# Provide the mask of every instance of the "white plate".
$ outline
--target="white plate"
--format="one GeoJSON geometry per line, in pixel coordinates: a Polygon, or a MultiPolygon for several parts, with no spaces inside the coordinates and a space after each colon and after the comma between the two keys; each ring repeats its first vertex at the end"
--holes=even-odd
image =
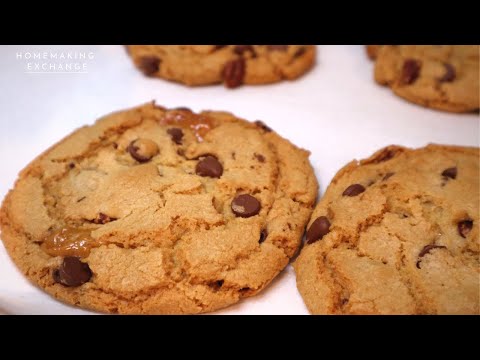
{"type": "MultiPolygon", "coordinates": [[[[0,46],[0,139],[1,169],[0,198],[12,187],[18,172],[38,154],[79,126],[92,123],[98,117],[113,111],[137,105],[155,99],[157,103],[168,107],[187,106],[196,111],[205,109],[226,110],[250,120],[261,119],[276,131],[296,144],[311,151],[310,159],[318,177],[322,194],[337,170],[352,159],[367,157],[382,146],[396,144],[414,147],[423,146],[430,142],[449,144],[479,146],[479,117],[475,114],[453,114],[427,109],[409,103],[392,94],[389,89],[376,85],[373,80],[373,65],[366,57],[363,46],[319,46],[317,66],[307,75],[297,81],[265,86],[247,86],[232,90],[217,86],[193,88],[155,79],[147,79],[134,69],[122,46],[0,46]],[[56,52],[84,52],[93,54],[93,59],[85,60],[87,74],[26,74],[28,63],[46,61],[26,58],[27,54],[39,51],[56,52]]],[[[48,296],[32,285],[21,275],[0,244],[0,312],[22,314],[83,314],[92,313],[65,305],[48,296]]],[[[308,314],[296,287],[294,271],[289,267],[259,295],[216,313],[223,314],[308,314]]]]}

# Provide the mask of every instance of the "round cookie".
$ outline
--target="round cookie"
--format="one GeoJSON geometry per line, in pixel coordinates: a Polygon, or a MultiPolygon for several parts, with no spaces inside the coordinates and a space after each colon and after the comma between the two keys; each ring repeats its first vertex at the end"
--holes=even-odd
{"type": "Polygon", "coordinates": [[[136,108],[107,115],[93,125],[80,128],[38,157],[21,172],[13,190],[6,197],[0,211],[2,238],[11,258],[32,282],[66,303],[109,313],[201,313],[221,308],[258,293],[287,265],[299,246],[317,194],[317,183],[308,159],[309,153],[296,147],[260,122],[251,123],[224,112],[209,111],[196,114],[185,108],[168,110],[151,103],[136,108]]]}
{"type": "Polygon", "coordinates": [[[453,112],[467,112],[478,111],[479,107],[479,45],[457,45],[374,45],[366,48],[370,57],[376,58],[375,67],[375,79],[379,84],[391,87],[395,94],[414,103],[428,107],[453,112]]]}
{"type": "Polygon", "coordinates": [[[396,146],[390,146],[379,151],[366,160],[351,162],[338,172],[314,211],[307,229],[307,242],[294,264],[298,288],[310,312],[314,314],[479,314],[479,148],[433,145],[414,150],[396,146]]]}
{"type": "Polygon", "coordinates": [[[315,46],[311,45],[127,45],[127,50],[135,64],[145,75],[179,82],[191,86],[224,83],[226,87],[234,88],[244,84],[263,84],[296,79],[307,71],[313,66],[315,59],[315,46]]]}

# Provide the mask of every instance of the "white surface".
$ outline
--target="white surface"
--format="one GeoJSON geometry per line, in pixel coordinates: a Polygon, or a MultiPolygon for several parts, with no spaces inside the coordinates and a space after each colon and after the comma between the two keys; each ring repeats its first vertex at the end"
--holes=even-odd
{"type": "MultiPolygon", "coordinates": [[[[134,69],[122,46],[20,46],[0,46],[0,144],[1,168],[0,199],[12,187],[18,172],[38,154],[79,126],[92,123],[98,117],[113,111],[137,105],[155,99],[157,103],[169,107],[186,106],[196,111],[208,109],[225,110],[250,120],[261,119],[276,131],[296,144],[311,151],[310,159],[318,177],[322,194],[337,170],[353,159],[366,157],[381,147],[392,144],[420,147],[430,142],[479,146],[479,116],[474,114],[460,115],[441,112],[424,108],[408,103],[392,94],[390,90],[376,85],[373,80],[373,64],[367,59],[362,46],[319,46],[317,65],[309,74],[297,81],[264,86],[247,86],[233,90],[227,90],[221,86],[190,88],[160,80],[146,78],[134,69]],[[88,74],[25,74],[26,61],[15,58],[18,51],[93,51],[94,59],[88,62],[88,74]]],[[[18,272],[0,243],[0,312],[24,314],[84,314],[88,312],[61,304],[34,287],[18,272]]],[[[308,314],[296,289],[293,269],[289,266],[263,293],[217,313],[226,314],[308,314]]]]}

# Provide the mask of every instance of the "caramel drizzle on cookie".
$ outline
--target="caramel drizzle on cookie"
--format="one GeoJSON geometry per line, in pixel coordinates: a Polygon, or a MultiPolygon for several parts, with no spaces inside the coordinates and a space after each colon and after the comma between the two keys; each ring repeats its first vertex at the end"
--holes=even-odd
{"type": "Polygon", "coordinates": [[[88,256],[92,248],[101,246],[102,242],[95,239],[91,236],[91,230],[80,229],[67,226],[53,232],[44,238],[41,247],[43,251],[52,256],[71,256],[84,258],[88,256]]]}
{"type": "Polygon", "coordinates": [[[167,112],[165,116],[160,120],[160,124],[165,125],[174,125],[178,127],[189,128],[194,134],[198,142],[203,142],[206,135],[209,131],[215,127],[213,119],[203,115],[199,115],[194,113],[190,111],[182,110],[173,110],[168,112],[167,112]]]}

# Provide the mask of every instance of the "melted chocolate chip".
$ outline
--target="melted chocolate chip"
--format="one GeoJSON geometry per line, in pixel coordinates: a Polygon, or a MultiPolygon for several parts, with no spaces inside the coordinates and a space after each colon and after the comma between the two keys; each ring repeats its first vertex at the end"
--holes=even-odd
{"type": "Polygon", "coordinates": [[[54,271],[53,275],[54,281],[68,287],[74,287],[79,286],[89,281],[92,275],[92,273],[87,263],[80,262],[80,258],[76,257],[65,257],[62,263],[59,268],[54,271]]]}
{"type": "Polygon", "coordinates": [[[344,298],[340,300],[341,307],[342,306],[344,306],[348,304],[349,300],[348,298],[344,298]]]}
{"type": "Polygon", "coordinates": [[[265,161],[265,157],[263,155],[259,154],[257,154],[255,153],[254,155],[257,160],[262,163],[266,162],[265,161]]]}
{"type": "Polygon", "coordinates": [[[346,188],[342,194],[343,196],[347,196],[352,197],[356,196],[365,191],[365,187],[360,184],[353,184],[346,188]]]}
{"type": "Polygon", "coordinates": [[[228,88],[234,88],[239,86],[243,84],[243,81],[245,73],[245,61],[242,57],[234,60],[227,62],[223,70],[223,77],[225,84],[228,88]]]}
{"type": "Polygon", "coordinates": [[[421,251],[418,256],[421,257],[422,257],[429,253],[430,251],[431,250],[437,248],[446,248],[445,246],[441,246],[432,244],[431,244],[424,246],[424,247],[421,251]]]}
{"type": "Polygon", "coordinates": [[[266,239],[268,235],[268,233],[267,229],[262,229],[260,233],[259,243],[263,243],[266,239]]]}
{"type": "Polygon", "coordinates": [[[171,137],[173,141],[177,144],[182,144],[182,139],[184,135],[182,129],[178,128],[171,128],[167,130],[167,132],[171,137]]]}
{"type": "Polygon", "coordinates": [[[419,61],[412,59],[407,59],[404,63],[402,69],[401,79],[401,83],[404,85],[409,85],[415,82],[418,77],[420,74],[421,65],[419,61]]]}
{"type": "Polygon", "coordinates": [[[378,163],[385,162],[393,158],[396,154],[400,152],[399,149],[391,148],[385,148],[387,149],[383,149],[371,162],[372,163],[378,163]]]}
{"type": "Polygon", "coordinates": [[[187,107],[175,107],[177,108],[173,108],[169,110],[180,111],[184,111],[191,112],[193,111],[189,108],[187,107]]]}
{"type": "Polygon", "coordinates": [[[138,66],[143,73],[147,76],[151,76],[157,72],[158,72],[160,64],[160,60],[158,57],[152,56],[144,56],[139,59],[138,66]]]}
{"type": "Polygon", "coordinates": [[[248,287],[244,287],[239,290],[241,296],[247,296],[252,290],[252,289],[248,287]]]}
{"type": "Polygon", "coordinates": [[[220,290],[224,283],[224,280],[220,280],[212,282],[208,285],[215,291],[216,291],[220,290]]]}
{"type": "Polygon", "coordinates": [[[438,80],[441,82],[452,82],[456,77],[456,71],[452,64],[446,63],[444,63],[445,71],[444,75],[438,80]]]}
{"type": "Polygon", "coordinates": [[[254,122],[256,125],[264,131],[266,132],[270,132],[274,131],[263,122],[259,120],[258,120],[254,122]]]}
{"type": "Polygon", "coordinates": [[[153,157],[159,153],[159,149],[157,144],[151,140],[147,139],[138,139],[131,142],[127,148],[127,150],[134,159],[141,163],[150,161],[153,157]]]}
{"type": "Polygon", "coordinates": [[[314,221],[308,230],[306,236],[307,243],[310,244],[322,239],[325,235],[329,233],[330,229],[330,225],[331,225],[327,217],[323,216],[320,216],[314,221]]]}
{"type": "Polygon", "coordinates": [[[247,218],[258,214],[261,208],[260,202],[254,197],[248,194],[243,194],[238,196],[232,201],[231,206],[232,211],[235,215],[240,217],[247,218]]]}
{"type": "Polygon", "coordinates": [[[196,174],[200,176],[205,177],[220,178],[223,173],[223,167],[216,157],[208,155],[197,163],[196,168],[196,174]]]}
{"type": "Polygon", "coordinates": [[[300,48],[295,52],[294,57],[297,58],[303,55],[306,51],[306,47],[302,47],[300,48]]]}
{"type": "Polygon", "coordinates": [[[473,227],[473,221],[471,220],[464,220],[460,222],[457,224],[459,234],[464,238],[469,234],[473,227]]]}
{"type": "Polygon", "coordinates": [[[443,176],[447,178],[456,179],[457,175],[457,167],[452,167],[444,170],[441,174],[443,176]]]}
{"type": "MultiPolygon", "coordinates": [[[[427,254],[433,249],[438,248],[446,248],[445,246],[441,246],[432,244],[431,244],[424,246],[424,247],[420,252],[418,256],[421,258],[425,256],[427,254]]],[[[419,259],[416,264],[416,267],[420,269],[420,266],[421,260],[419,259]]]]}

